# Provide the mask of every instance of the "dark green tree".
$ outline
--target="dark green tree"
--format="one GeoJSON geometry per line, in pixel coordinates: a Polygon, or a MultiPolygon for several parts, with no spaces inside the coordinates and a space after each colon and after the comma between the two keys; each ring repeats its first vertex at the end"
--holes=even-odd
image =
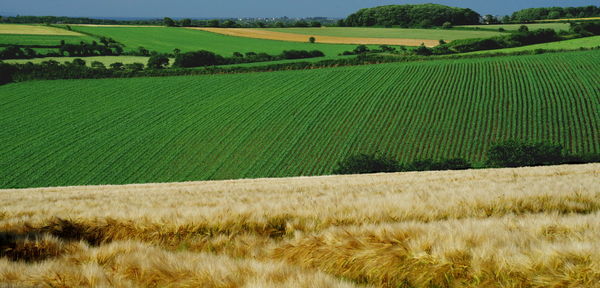
{"type": "Polygon", "coordinates": [[[179,24],[183,27],[188,27],[192,26],[192,20],[188,18],[184,19],[182,19],[180,23],[182,24],[179,24]]]}
{"type": "Polygon", "coordinates": [[[153,54],[148,60],[147,64],[147,68],[152,69],[163,69],[169,66],[169,59],[166,55],[162,54],[153,54]]]}
{"type": "Polygon", "coordinates": [[[176,24],[174,20],[168,17],[165,17],[163,20],[164,25],[168,27],[172,27],[176,26],[176,24]]]}

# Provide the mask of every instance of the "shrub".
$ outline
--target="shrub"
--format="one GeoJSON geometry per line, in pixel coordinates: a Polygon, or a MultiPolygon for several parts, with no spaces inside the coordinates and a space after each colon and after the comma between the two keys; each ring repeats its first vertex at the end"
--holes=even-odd
{"type": "Polygon", "coordinates": [[[424,45],[425,44],[421,44],[419,47],[414,50],[414,52],[416,55],[425,56],[429,56],[433,54],[432,50],[424,45]]]}
{"type": "Polygon", "coordinates": [[[333,174],[360,174],[402,171],[401,167],[397,161],[389,157],[375,154],[360,154],[351,156],[344,160],[338,163],[338,167],[334,170],[333,174]]]}
{"type": "Polygon", "coordinates": [[[175,67],[187,68],[192,67],[211,66],[218,65],[224,62],[223,57],[212,52],[204,50],[199,51],[183,53],[176,56],[174,64],[175,67]]]}
{"type": "Polygon", "coordinates": [[[309,37],[309,42],[311,43],[315,43],[316,42],[316,38],[314,37],[309,37]]]}
{"type": "Polygon", "coordinates": [[[443,23],[442,28],[445,29],[449,29],[453,28],[453,24],[451,22],[447,21],[443,23]]]}
{"type": "Polygon", "coordinates": [[[528,166],[551,165],[563,163],[562,146],[557,144],[541,143],[535,143],[521,142],[513,140],[503,142],[494,144],[488,151],[488,165],[492,167],[517,167],[528,166]]]}
{"type": "Polygon", "coordinates": [[[124,64],[120,62],[116,62],[111,64],[110,63],[109,67],[114,70],[119,70],[123,69],[124,65],[124,64]]]}
{"type": "Polygon", "coordinates": [[[91,67],[97,69],[105,69],[105,65],[101,62],[97,61],[93,61],[92,63],[91,61],[91,67]]]}
{"type": "Polygon", "coordinates": [[[320,51],[316,50],[311,51],[297,50],[286,50],[285,52],[284,50],[280,57],[283,59],[296,59],[309,58],[320,57],[324,56],[324,53],[320,51]]]}
{"type": "Polygon", "coordinates": [[[0,62],[0,85],[6,84],[12,82],[13,80],[12,74],[16,71],[15,67],[11,65],[0,62]]]}
{"type": "Polygon", "coordinates": [[[135,71],[142,71],[144,68],[144,64],[140,63],[131,63],[133,64],[128,64],[124,65],[124,68],[128,70],[135,71]]]}
{"type": "Polygon", "coordinates": [[[369,52],[369,48],[365,45],[359,45],[352,51],[356,54],[361,54],[369,52]]]}
{"type": "Polygon", "coordinates": [[[154,54],[148,59],[147,66],[150,69],[162,69],[168,66],[170,61],[168,57],[166,55],[160,54],[154,54]]]}

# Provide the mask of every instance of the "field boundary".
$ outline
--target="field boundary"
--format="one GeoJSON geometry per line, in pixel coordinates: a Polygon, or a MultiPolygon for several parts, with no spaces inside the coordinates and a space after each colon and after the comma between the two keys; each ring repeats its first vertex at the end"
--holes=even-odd
{"type": "MultiPolygon", "coordinates": [[[[240,37],[260,39],[284,41],[297,42],[308,42],[308,40],[311,35],[306,35],[294,33],[287,33],[247,28],[216,28],[190,27],[186,29],[198,30],[231,36],[240,37]]],[[[436,47],[440,42],[436,40],[416,39],[390,38],[371,38],[351,37],[325,36],[315,35],[316,43],[335,44],[379,45],[420,46],[418,45],[424,44],[429,47],[436,47]]]]}

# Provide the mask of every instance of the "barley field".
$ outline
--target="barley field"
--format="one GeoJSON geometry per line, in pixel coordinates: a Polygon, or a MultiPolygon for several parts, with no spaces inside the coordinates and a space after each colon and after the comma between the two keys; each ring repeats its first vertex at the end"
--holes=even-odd
{"type": "Polygon", "coordinates": [[[524,168],[335,176],[126,185],[122,186],[91,186],[0,190],[0,284],[20,286],[67,287],[109,286],[114,287],[386,287],[600,287],[600,164],[524,168]]]}

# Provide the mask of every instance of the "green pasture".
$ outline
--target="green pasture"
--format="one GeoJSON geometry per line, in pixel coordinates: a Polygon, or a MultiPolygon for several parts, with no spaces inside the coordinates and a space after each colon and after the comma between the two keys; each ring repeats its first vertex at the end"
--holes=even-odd
{"type": "Polygon", "coordinates": [[[0,45],[6,46],[7,45],[13,45],[36,46],[59,46],[63,39],[65,43],[74,44],[78,44],[82,41],[87,42],[91,42],[98,39],[85,35],[81,36],[59,35],[28,35],[6,34],[0,34],[0,45]]]}
{"type": "Polygon", "coordinates": [[[224,56],[229,56],[235,52],[239,52],[243,53],[250,52],[262,52],[274,55],[279,54],[285,50],[319,50],[325,53],[329,57],[335,56],[345,51],[349,51],[354,49],[356,45],[337,44],[307,43],[280,41],[228,36],[204,31],[181,28],[163,27],[103,27],[73,26],[73,30],[110,37],[125,45],[127,50],[134,50],[141,46],[149,50],[165,53],[171,53],[176,48],[184,52],[202,50],[208,50],[224,56]]]}

